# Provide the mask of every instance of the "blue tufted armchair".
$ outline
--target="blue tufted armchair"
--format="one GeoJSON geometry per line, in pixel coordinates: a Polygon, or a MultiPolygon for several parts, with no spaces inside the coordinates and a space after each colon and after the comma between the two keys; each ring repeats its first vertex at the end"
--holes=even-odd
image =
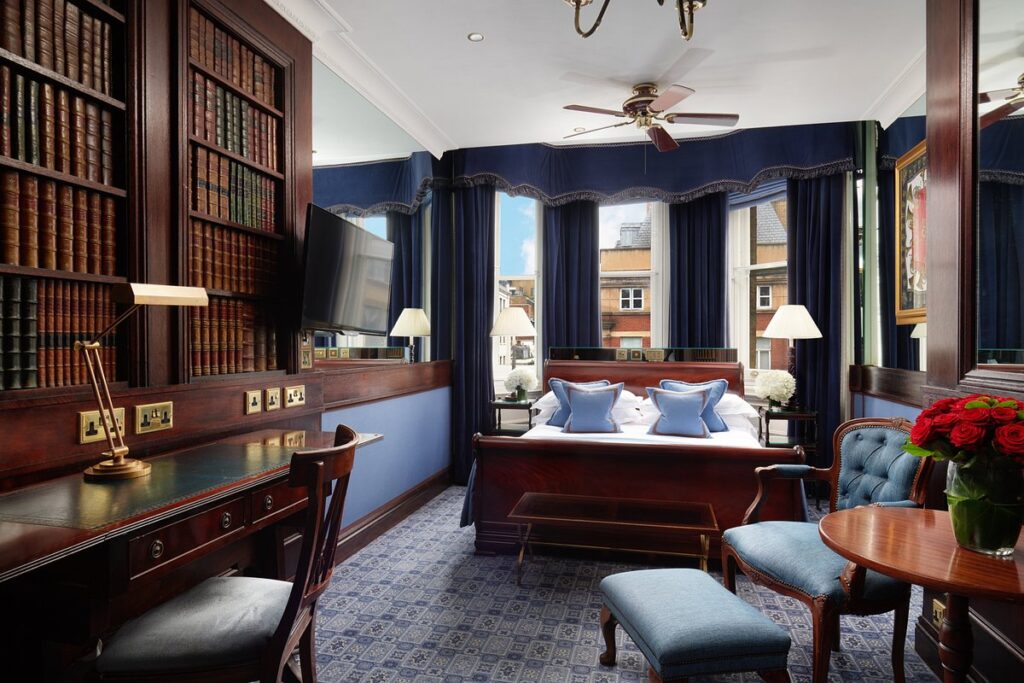
{"type": "Polygon", "coordinates": [[[813,683],[827,682],[831,650],[839,650],[839,618],[841,614],[871,615],[894,611],[892,657],[893,681],[904,683],[903,653],[909,611],[910,585],[854,565],[824,546],[815,523],[783,521],[758,522],[759,511],[771,479],[812,479],[830,483],[830,512],[862,505],[918,507],[923,501],[931,460],[915,458],[902,450],[911,426],[907,420],[867,418],[848,421],[838,428],[834,437],[834,463],[828,470],[804,465],[778,465],[756,469],[759,491],[740,526],[729,529],[723,534],[722,561],[725,586],[735,593],[735,575],[738,567],[752,581],[807,603],[813,615],[813,683]]]}

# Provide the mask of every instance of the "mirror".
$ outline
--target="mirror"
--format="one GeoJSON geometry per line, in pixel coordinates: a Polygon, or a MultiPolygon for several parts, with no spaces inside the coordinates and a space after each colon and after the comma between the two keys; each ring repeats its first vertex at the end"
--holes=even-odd
{"type": "Polygon", "coordinates": [[[978,88],[979,92],[978,179],[976,238],[977,299],[976,304],[977,364],[987,368],[998,365],[1001,370],[1024,371],[1024,217],[1024,6],[1017,0],[981,0],[979,7],[978,88]]]}

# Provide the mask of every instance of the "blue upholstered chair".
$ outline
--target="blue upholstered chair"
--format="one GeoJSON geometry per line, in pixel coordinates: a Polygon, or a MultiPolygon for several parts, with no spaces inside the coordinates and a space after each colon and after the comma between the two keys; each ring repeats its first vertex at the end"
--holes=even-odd
{"type": "Polygon", "coordinates": [[[880,574],[857,567],[823,545],[816,523],[784,521],[757,522],[759,509],[772,479],[811,479],[830,483],[830,512],[868,504],[915,507],[923,503],[931,460],[911,456],[902,450],[911,426],[906,420],[866,418],[849,421],[838,428],[834,437],[834,463],[828,470],[804,465],[778,465],[756,469],[760,489],[741,526],[729,529],[723,534],[722,561],[725,586],[735,593],[735,574],[738,567],[752,581],[807,603],[813,614],[813,683],[827,682],[831,650],[839,650],[839,615],[844,614],[873,615],[895,610],[892,652],[893,681],[904,683],[903,653],[909,611],[910,585],[880,574]]]}

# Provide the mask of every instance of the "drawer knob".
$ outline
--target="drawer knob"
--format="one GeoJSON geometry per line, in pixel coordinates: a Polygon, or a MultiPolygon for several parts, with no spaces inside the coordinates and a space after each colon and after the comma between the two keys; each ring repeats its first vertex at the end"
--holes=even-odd
{"type": "Polygon", "coordinates": [[[268,494],[264,498],[264,507],[267,512],[273,509],[274,501],[272,495],[268,494]]]}
{"type": "Polygon", "coordinates": [[[227,529],[231,527],[232,521],[232,515],[228,512],[223,512],[221,516],[221,525],[222,529],[227,529]]]}
{"type": "Polygon", "coordinates": [[[160,539],[154,540],[150,546],[150,555],[152,559],[158,559],[163,555],[164,551],[164,544],[160,539]]]}

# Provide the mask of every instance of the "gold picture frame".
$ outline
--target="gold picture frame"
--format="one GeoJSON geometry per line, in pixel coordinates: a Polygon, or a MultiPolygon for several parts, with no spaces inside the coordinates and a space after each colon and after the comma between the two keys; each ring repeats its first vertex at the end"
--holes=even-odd
{"type": "Polygon", "coordinates": [[[927,226],[927,166],[926,143],[922,141],[897,160],[895,168],[895,316],[898,325],[922,323],[926,321],[927,297],[926,244],[927,226]]]}

